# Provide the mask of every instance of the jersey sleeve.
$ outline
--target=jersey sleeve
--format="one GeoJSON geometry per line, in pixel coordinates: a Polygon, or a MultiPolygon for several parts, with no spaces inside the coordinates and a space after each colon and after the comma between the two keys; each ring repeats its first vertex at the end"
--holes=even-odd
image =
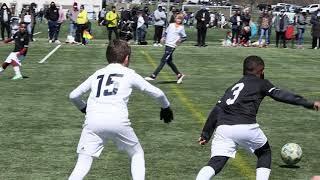
{"type": "Polygon", "coordinates": [[[156,99],[161,105],[162,108],[166,108],[170,106],[170,104],[166,96],[163,91],[156,87],[152,85],[141,77],[141,76],[134,72],[131,78],[133,78],[133,82],[132,86],[135,88],[139,89],[139,90],[144,92],[156,99]]]}
{"type": "Polygon", "coordinates": [[[86,108],[86,104],[84,100],[81,99],[81,95],[82,95],[87,92],[91,89],[91,84],[93,76],[90,76],[88,79],[81,84],[75,89],[70,93],[69,98],[74,105],[80,110],[86,108]]]}
{"type": "Polygon", "coordinates": [[[201,136],[203,138],[207,141],[209,141],[217,125],[218,120],[220,112],[221,114],[223,110],[218,106],[215,106],[211,111],[207,119],[202,131],[201,136]]]}
{"type": "Polygon", "coordinates": [[[283,90],[273,86],[268,80],[265,86],[266,86],[266,95],[277,101],[289,104],[295,105],[302,106],[309,109],[313,109],[314,102],[311,102],[307,100],[303,97],[299,95],[293,93],[286,90],[283,90]],[[270,90],[267,90],[268,89],[270,90]]]}
{"type": "Polygon", "coordinates": [[[181,41],[182,42],[186,40],[187,38],[187,37],[184,27],[183,27],[180,33],[181,41]]]}

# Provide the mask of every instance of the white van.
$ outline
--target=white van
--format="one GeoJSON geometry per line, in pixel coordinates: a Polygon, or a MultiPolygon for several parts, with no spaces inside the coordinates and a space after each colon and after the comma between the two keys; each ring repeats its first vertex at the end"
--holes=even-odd
{"type": "Polygon", "coordinates": [[[313,13],[319,9],[320,8],[320,4],[311,4],[305,7],[301,8],[302,11],[309,13],[313,13]]]}
{"type": "Polygon", "coordinates": [[[187,0],[187,4],[199,4],[199,1],[201,0],[187,0]]]}

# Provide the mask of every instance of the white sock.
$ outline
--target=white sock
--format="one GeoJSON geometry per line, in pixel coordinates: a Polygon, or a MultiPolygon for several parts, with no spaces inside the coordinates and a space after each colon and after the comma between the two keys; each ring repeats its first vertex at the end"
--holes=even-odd
{"type": "Polygon", "coordinates": [[[256,171],[256,180],[268,180],[270,175],[271,169],[265,168],[257,168],[256,171]]]}
{"type": "Polygon", "coordinates": [[[144,153],[138,152],[140,153],[135,153],[131,158],[131,169],[132,179],[135,180],[144,180],[145,178],[145,166],[144,153]]]}
{"type": "Polygon", "coordinates": [[[196,180],[210,180],[211,177],[215,175],[215,170],[210,166],[206,166],[202,168],[199,172],[196,178],[196,180]]]}
{"type": "Polygon", "coordinates": [[[0,73],[4,71],[3,67],[0,66],[0,73]]]}
{"type": "Polygon", "coordinates": [[[80,154],[78,155],[78,159],[75,167],[68,180],[81,180],[86,176],[90,169],[93,161],[93,157],[88,155],[80,154]]]}
{"type": "Polygon", "coordinates": [[[13,66],[13,68],[15,72],[15,73],[17,76],[21,76],[20,67],[18,66],[13,66]]]}

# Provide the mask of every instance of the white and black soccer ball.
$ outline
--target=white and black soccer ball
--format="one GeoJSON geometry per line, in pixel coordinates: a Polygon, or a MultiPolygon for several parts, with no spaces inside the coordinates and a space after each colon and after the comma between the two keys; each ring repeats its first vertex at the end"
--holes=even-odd
{"type": "Polygon", "coordinates": [[[297,163],[301,160],[302,156],[302,150],[300,146],[298,144],[294,143],[288,143],[284,145],[281,150],[281,157],[284,163],[286,163],[288,165],[293,165],[297,163]]]}

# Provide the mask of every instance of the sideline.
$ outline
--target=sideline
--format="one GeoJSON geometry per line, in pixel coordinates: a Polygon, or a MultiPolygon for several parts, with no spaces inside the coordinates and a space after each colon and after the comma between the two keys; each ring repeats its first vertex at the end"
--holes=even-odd
{"type": "Polygon", "coordinates": [[[32,35],[36,35],[41,33],[43,32],[37,32],[32,35]]]}
{"type": "Polygon", "coordinates": [[[37,63],[43,63],[55,52],[63,45],[59,45],[57,46],[48,54],[41,60],[37,63]]]}

